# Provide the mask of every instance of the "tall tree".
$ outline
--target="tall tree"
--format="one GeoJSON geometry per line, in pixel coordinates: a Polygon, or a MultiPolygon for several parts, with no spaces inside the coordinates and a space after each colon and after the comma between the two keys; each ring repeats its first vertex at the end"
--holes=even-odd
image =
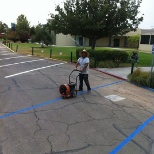
{"type": "Polygon", "coordinates": [[[0,33],[6,33],[8,29],[8,25],[6,24],[1,21],[0,22],[0,33]]]}
{"type": "Polygon", "coordinates": [[[115,35],[121,35],[125,34],[130,31],[135,30],[143,19],[143,17],[138,16],[139,12],[139,8],[142,1],[143,0],[67,0],[65,1],[63,9],[59,4],[55,9],[58,13],[54,15],[52,13],[51,18],[53,18],[54,19],[52,23],[52,29],[57,33],[69,34],[74,35],[78,35],[89,38],[91,40],[92,44],[92,49],[94,49],[95,48],[96,40],[103,37],[107,37],[115,35]]]}
{"type": "Polygon", "coordinates": [[[49,30],[47,25],[38,24],[35,29],[34,34],[32,37],[32,42],[37,42],[42,43],[42,47],[44,44],[48,46],[50,44],[52,44],[51,32],[49,30]]]}
{"type": "Polygon", "coordinates": [[[19,16],[18,15],[16,29],[17,33],[19,36],[19,40],[22,42],[27,42],[29,38],[30,26],[28,21],[26,17],[22,14],[19,16]]]}
{"type": "Polygon", "coordinates": [[[8,30],[7,35],[7,39],[10,40],[14,41],[14,42],[18,41],[19,37],[16,31],[12,30],[8,30]]]}

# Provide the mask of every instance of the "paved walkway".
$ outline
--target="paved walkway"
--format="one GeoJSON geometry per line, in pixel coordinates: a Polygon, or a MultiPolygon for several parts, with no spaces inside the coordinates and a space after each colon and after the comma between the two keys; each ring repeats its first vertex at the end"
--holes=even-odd
{"type": "MultiPolygon", "coordinates": [[[[100,68],[96,69],[107,74],[118,77],[118,78],[127,79],[127,77],[131,72],[131,67],[126,67],[124,68],[100,68]]],[[[151,67],[141,67],[142,70],[147,71],[151,71],[151,67]]],[[[136,69],[135,67],[134,70],[136,69]]]]}

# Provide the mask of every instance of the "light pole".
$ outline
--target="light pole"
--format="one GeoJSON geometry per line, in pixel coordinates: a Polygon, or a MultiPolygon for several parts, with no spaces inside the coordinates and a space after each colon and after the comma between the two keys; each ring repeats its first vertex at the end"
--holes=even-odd
{"type": "MultiPolygon", "coordinates": [[[[154,42],[152,42],[150,39],[150,44],[153,43],[152,47],[152,63],[150,75],[150,86],[152,86],[152,75],[154,64],[154,42]]],[[[152,38],[153,31],[151,33],[151,40],[152,38]]],[[[153,28],[151,29],[153,30],[153,28]]]]}

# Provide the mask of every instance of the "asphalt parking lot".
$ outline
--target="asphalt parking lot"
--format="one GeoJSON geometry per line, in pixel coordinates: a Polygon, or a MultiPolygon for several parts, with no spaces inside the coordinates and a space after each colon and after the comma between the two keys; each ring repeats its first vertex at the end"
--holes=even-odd
{"type": "MultiPolygon", "coordinates": [[[[61,84],[68,83],[68,74],[74,69],[74,65],[60,61],[35,57],[13,53],[0,44],[0,128],[0,153],[3,154],[117,154],[154,154],[154,93],[145,89],[138,87],[123,80],[118,79],[96,71],[94,70],[90,70],[90,81],[92,89],[91,93],[86,93],[86,87],[84,92],[80,92],[76,98],[66,99],[62,99],[59,92],[59,87],[61,84]]],[[[72,79],[74,82],[77,73],[72,74],[72,79]]]]}

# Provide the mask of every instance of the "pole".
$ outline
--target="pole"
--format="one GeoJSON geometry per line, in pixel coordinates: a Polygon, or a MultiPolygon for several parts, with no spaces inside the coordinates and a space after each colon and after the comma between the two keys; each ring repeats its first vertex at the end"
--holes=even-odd
{"type": "Polygon", "coordinates": [[[71,53],[71,57],[70,61],[72,62],[72,51],[71,53]]]}
{"type": "Polygon", "coordinates": [[[50,49],[50,58],[52,58],[52,49],[50,49]]]}
{"type": "Polygon", "coordinates": [[[16,53],[18,50],[18,44],[16,47],[16,53]]]}
{"type": "Polygon", "coordinates": [[[154,64],[154,54],[152,54],[152,63],[150,75],[150,87],[152,83],[152,75],[154,64]]]}
{"type": "Polygon", "coordinates": [[[34,47],[32,47],[32,56],[34,53],[34,49],[33,51],[34,47]]]}
{"type": "Polygon", "coordinates": [[[98,67],[95,65],[97,65],[96,62],[96,55],[95,53],[94,60],[94,68],[98,67]]]}
{"type": "Polygon", "coordinates": [[[134,64],[134,62],[132,62],[131,69],[131,74],[133,74],[134,64]]]}

